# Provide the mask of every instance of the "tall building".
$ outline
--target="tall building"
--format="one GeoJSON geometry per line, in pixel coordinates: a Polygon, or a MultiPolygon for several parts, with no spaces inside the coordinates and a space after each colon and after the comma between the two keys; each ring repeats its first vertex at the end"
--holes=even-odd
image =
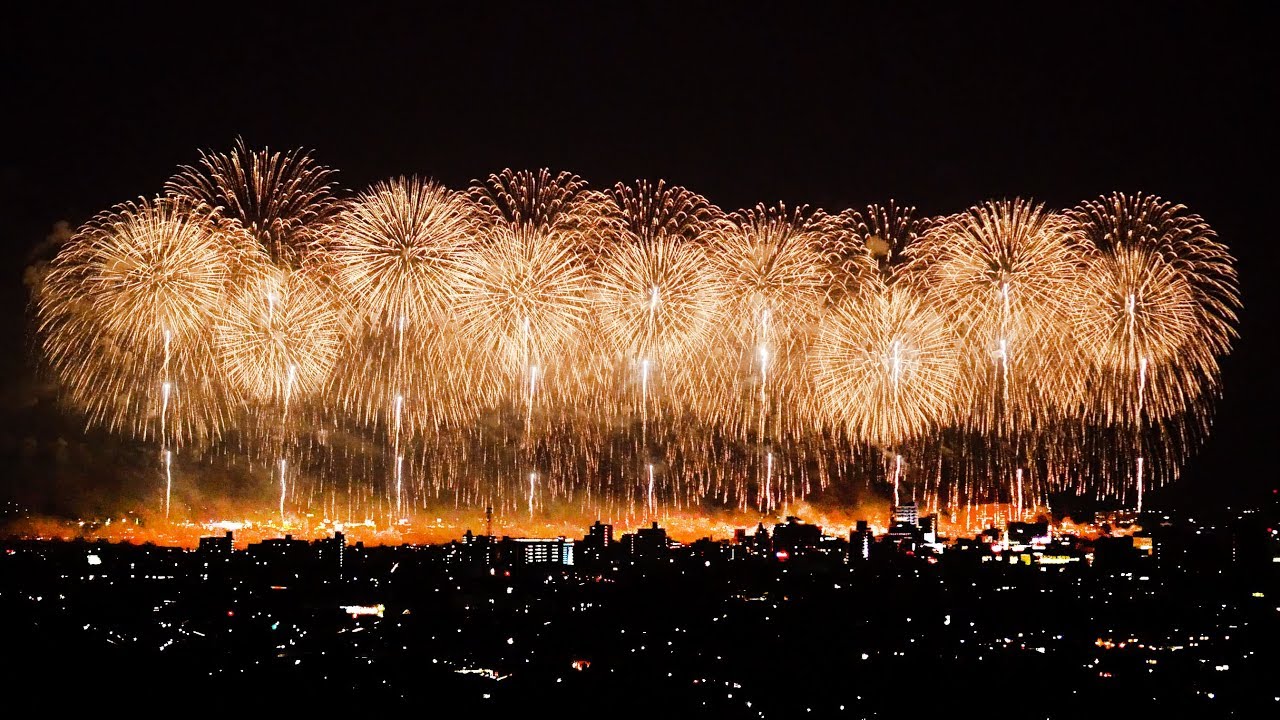
{"type": "Polygon", "coordinates": [[[344,533],[336,530],[334,537],[317,541],[318,551],[318,557],[320,561],[329,563],[331,568],[335,568],[338,576],[342,578],[345,567],[346,555],[346,545],[344,533]]]}
{"type": "Polygon", "coordinates": [[[604,524],[598,520],[589,529],[587,537],[584,541],[588,541],[592,544],[605,548],[609,547],[613,542],[613,526],[610,524],[604,524]]]}
{"type": "Polygon", "coordinates": [[[578,551],[579,558],[583,563],[604,562],[612,553],[615,546],[613,534],[613,526],[597,520],[588,530],[587,534],[580,543],[580,547],[578,551]]]}
{"type": "Polygon", "coordinates": [[[821,541],[822,537],[821,526],[806,524],[796,516],[788,516],[784,523],[776,524],[773,533],[773,549],[782,558],[781,552],[785,552],[792,556],[805,554],[815,549],[821,541]]]}
{"type": "Polygon", "coordinates": [[[627,555],[634,559],[656,559],[665,557],[670,544],[665,529],[659,527],[656,521],[648,528],[640,528],[634,533],[623,534],[622,539],[627,555]]]}
{"type": "Polygon", "coordinates": [[[937,543],[938,533],[938,516],[935,512],[920,518],[918,525],[922,534],[923,542],[929,544],[933,544],[937,543]]]}
{"type": "Polygon", "coordinates": [[[458,556],[462,562],[471,564],[492,565],[494,561],[494,553],[495,547],[494,538],[490,535],[475,535],[468,528],[461,541],[458,556]]]}
{"type": "Polygon", "coordinates": [[[872,533],[866,520],[858,520],[855,529],[850,532],[849,560],[854,561],[864,561],[869,559],[873,540],[872,533]]]}
{"type": "Polygon", "coordinates": [[[753,551],[762,554],[768,554],[772,552],[773,544],[768,531],[761,522],[757,527],[752,539],[753,551]]]}

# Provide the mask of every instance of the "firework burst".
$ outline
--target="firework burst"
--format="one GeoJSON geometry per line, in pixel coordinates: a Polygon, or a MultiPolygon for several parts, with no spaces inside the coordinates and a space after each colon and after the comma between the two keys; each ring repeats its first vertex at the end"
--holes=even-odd
{"type": "Polygon", "coordinates": [[[277,261],[297,262],[319,238],[321,229],[338,211],[340,204],[333,192],[334,170],[315,163],[305,151],[273,152],[268,149],[253,150],[240,138],[229,153],[201,152],[198,165],[182,167],[166,184],[168,194],[210,207],[215,222],[239,226],[277,261]]]}
{"type": "Polygon", "coordinates": [[[833,300],[856,291],[861,284],[876,281],[888,284],[895,282],[908,266],[908,251],[929,225],[929,221],[918,216],[914,208],[901,206],[892,200],[883,205],[873,204],[861,210],[847,210],[829,219],[827,223],[828,241],[824,244],[829,271],[828,291],[833,300]]]}
{"type": "Polygon", "coordinates": [[[1200,217],[1155,196],[1116,194],[1088,202],[1069,213],[1073,224],[1086,240],[1087,264],[1080,278],[1081,295],[1070,317],[1070,325],[1080,346],[1090,354],[1093,377],[1089,407],[1106,422],[1134,426],[1187,413],[1203,419],[1208,394],[1216,392],[1219,374],[1218,358],[1228,353],[1235,335],[1236,312],[1240,305],[1236,272],[1231,256],[1200,217]]]}
{"type": "Polygon", "coordinates": [[[337,281],[343,286],[360,313],[368,322],[391,331],[403,322],[429,325],[444,322],[454,307],[459,286],[465,285],[468,256],[479,234],[480,218],[465,195],[424,180],[403,177],[379,184],[357,196],[339,219],[328,254],[337,281]]]}
{"type": "Polygon", "coordinates": [[[333,380],[333,388],[341,404],[365,423],[385,419],[388,429],[400,425],[416,430],[443,422],[460,423],[474,416],[476,408],[465,388],[483,387],[456,345],[455,309],[463,287],[470,283],[469,262],[480,232],[482,218],[466,196],[429,181],[404,177],[378,184],[356,197],[338,218],[324,259],[359,323],[357,331],[349,333],[345,358],[333,380]]]}
{"type": "Polygon", "coordinates": [[[62,381],[70,403],[86,413],[90,422],[145,438],[163,435],[176,446],[193,440],[206,441],[219,435],[227,416],[227,400],[215,382],[209,359],[208,317],[223,303],[230,278],[235,243],[224,232],[202,221],[204,209],[174,200],[157,199],[119,205],[85,225],[56,258],[36,307],[46,356],[62,381]]]}
{"type": "Polygon", "coordinates": [[[956,339],[943,317],[908,287],[871,284],[833,308],[821,326],[810,361],[819,404],[818,411],[840,428],[864,442],[891,445],[917,438],[939,427],[950,415],[959,378],[959,353],[956,339]]]}
{"type": "Polygon", "coordinates": [[[265,261],[247,272],[214,322],[214,344],[228,384],[259,403],[288,409],[295,401],[320,392],[343,346],[335,295],[310,270],[283,268],[265,261]]]}
{"type": "Polygon", "coordinates": [[[1023,431],[1044,420],[1057,404],[1071,405],[1079,387],[1080,375],[1069,370],[1078,367],[1070,334],[1062,332],[1077,295],[1081,253],[1064,216],[1045,211],[1041,205],[1018,200],[986,203],[936,223],[908,250],[933,305],[949,319],[961,342],[962,366],[957,423],[982,433],[1023,431]]]}
{"type": "Polygon", "coordinates": [[[797,405],[795,394],[805,386],[803,358],[806,344],[822,312],[827,286],[826,261],[822,247],[826,239],[824,218],[806,210],[759,206],[734,215],[716,229],[708,251],[714,280],[725,300],[721,311],[725,320],[717,329],[719,341],[715,360],[704,365],[708,373],[720,375],[712,381],[718,398],[711,408],[734,418],[753,413],[763,428],[773,407],[797,405]]]}
{"type": "Polygon", "coordinates": [[[723,292],[711,274],[705,249],[674,238],[664,237],[642,243],[621,245],[613,249],[603,261],[597,281],[598,293],[596,300],[603,335],[608,339],[608,348],[633,363],[650,363],[658,367],[702,356],[722,309],[723,292]]]}
{"type": "Polygon", "coordinates": [[[562,403],[574,403],[574,394],[584,388],[572,366],[588,366],[579,351],[589,320],[591,288],[590,266],[593,228],[589,197],[581,180],[565,173],[552,177],[547,171],[516,173],[508,170],[475,189],[477,200],[490,217],[485,239],[469,258],[469,281],[458,299],[457,312],[464,332],[495,368],[496,376],[518,381],[515,393],[527,399],[549,386],[562,403]]]}

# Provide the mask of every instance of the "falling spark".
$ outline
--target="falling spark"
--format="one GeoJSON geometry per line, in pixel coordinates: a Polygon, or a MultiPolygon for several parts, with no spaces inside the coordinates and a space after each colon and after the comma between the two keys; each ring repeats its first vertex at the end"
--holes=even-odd
{"type": "Polygon", "coordinates": [[[1143,476],[1144,466],[1144,457],[1138,457],[1136,461],[1137,466],[1136,481],[1137,498],[1136,509],[1139,515],[1142,511],[1144,488],[1144,480],[1143,476]]]}
{"type": "Polygon", "coordinates": [[[902,472],[902,456],[898,453],[895,457],[893,480],[893,501],[895,506],[900,505],[899,489],[899,485],[902,472]]]}
{"type": "Polygon", "coordinates": [[[281,458],[279,462],[280,487],[279,510],[280,519],[282,524],[285,522],[285,504],[287,489],[286,475],[287,469],[287,459],[281,458]]]}
{"type": "Polygon", "coordinates": [[[1017,518],[1020,522],[1023,518],[1023,468],[1016,468],[1016,508],[1017,518]]]}
{"type": "Polygon", "coordinates": [[[403,475],[403,455],[397,455],[395,461],[396,505],[396,511],[397,517],[403,517],[402,505],[403,497],[403,485],[402,481],[403,475]]]}
{"type": "Polygon", "coordinates": [[[172,485],[171,462],[173,453],[169,450],[164,450],[163,455],[165,468],[166,482],[165,516],[168,517],[170,512],[170,500],[172,485]]]}
{"type": "Polygon", "coordinates": [[[654,477],[653,466],[651,463],[647,465],[648,483],[647,506],[651,514],[656,511],[657,504],[656,503],[654,491],[654,477]]]}

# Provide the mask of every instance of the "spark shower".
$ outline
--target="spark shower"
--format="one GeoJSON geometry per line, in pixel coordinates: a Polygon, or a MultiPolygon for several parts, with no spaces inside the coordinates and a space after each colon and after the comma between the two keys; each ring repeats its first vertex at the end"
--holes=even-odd
{"type": "Polygon", "coordinates": [[[594,188],[572,173],[502,171],[461,191],[409,176],[350,193],[304,151],[274,152],[238,145],[181,168],[158,196],[116,206],[92,219],[62,248],[33,294],[39,347],[67,407],[97,425],[155,449],[155,480],[167,515],[174,482],[199,482],[195,459],[236,458],[277,495],[281,519],[305,510],[333,518],[394,520],[442,506],[487,506],[532,516],[566,506],[608,518],[716,508],[772,512],[800,500],[867,485],[947,511],[976,503],[1005,502],[1019,513],[1046,505],[1051,493],[1074,492],[1141,505],[1144,492],[1172,478],[1210,429],[1221,358],[1231,351],[1240,304],[1234,260],[1206,222],[1180,205],[1150,195],[1115,193],[1059,211],[1022,198],[984,202],[950,216],[926,217],[894,202],[838,212],[764,205],[728,213],[692,191],[659,181],[594,188]]]}

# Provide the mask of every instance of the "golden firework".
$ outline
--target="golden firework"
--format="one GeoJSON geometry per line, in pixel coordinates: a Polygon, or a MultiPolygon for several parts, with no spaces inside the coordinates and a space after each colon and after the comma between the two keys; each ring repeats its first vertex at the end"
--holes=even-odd
{"type": "Polygon", "coordinates": [[[283,268],[265,260],[247,272],[226,304],[214,318],[214,344],[228,384],[261,403],[288,409],[292,403],[321,390],[341,350],[343,339],[339,321],[340,316],[334,295],[310,270],[283,268]]]}
{"type": "Polygon", "coordinates": [[[1115,194],[1085,203],[1068,214],[1086,242],[1086,264],[1080,275],[1080,296],[1069,317],[1071,332],[1091,358],[1090,408],[1103,422],[1139,425],[1187,413],[1202,418],[1210,395],[1216,391],[1219,377],[1218,359],[1229,352],[1235,335],[1236,312],[1240,305],[1237,277],[1231,256],[1202,218],[1156,196],[1115,194]]]}
{"type": "Polygon", "coordinates": [[[468,258],[468,281],[461,289],[456,302],[459,323],[480,357],[487,359],[499,378],[518,379],[517,393],[537,393],[542,386],[551,385],[561,397],[574,386],[572,364],[585,364],[579,350],[590,318],[591,284],[588,245],[582,241],[588,226],[567,195],[575,193],[575,185],[550,184],[528,185],[535,197],[522,199],[527,208],[507,215],[495,213],[483,242],[468,258]],[[548,196],[543,203],[536,199],[538,192],[548,196]]]}
{"type": "Polygon", "coordinates": [[[182,167],[166,184],[167,194],[209,207],[213,221],[238,227],[250,236],[278,262],[298,262],[319,238],[321,230],[339,209],[340,204],[333,191],[334,170],[317,164],[304,150],[273,152],[266,148],[254,151],[240,138],[229,153],[201,152],[198,165],[182,167]]]}
{"type": "Polygon", "coordinates": [[[932,305],[945,316],[959,339],[962,352],[957,424],[985,433],[1027,430],[1038,422],[1044,424],[1056,407],[1073,405],[1081,382],[1080,365],[1070,333],[1063,332],[1072,307],[1078,302],[1078,286],[1082,257],[1076,237],[1064,216],[1046,211],[1042,205],[1020,200],[985,203],[935,223],[907,252],[932,305]]]}
{"type": "Polygon", "coordinates": [[[120,205],[86,223],[57,256],[37,302],[38,324],[45,353],[72,405],[86,413],[90,422],[144,438],[165,436],[162,441],[178,445],[191,441],[207,441],[220,435],[228,416],[228,400],[210,363],[208,319],[225,300],[235,251],[233,238],[205,221],[206,209],[181,201],[161,198],[120,205]]]}
{"type": "Polygon", "coordinates": [[[930,307],[920,295],[908,287],[870,284],[832,309],[818,333],[810,360],[820,411],[830,422],[864,442],[893,445],[917,438],[940,427],[950,416],[959,379],[959,352],[956,339],[943,316],[930,307]]]}

